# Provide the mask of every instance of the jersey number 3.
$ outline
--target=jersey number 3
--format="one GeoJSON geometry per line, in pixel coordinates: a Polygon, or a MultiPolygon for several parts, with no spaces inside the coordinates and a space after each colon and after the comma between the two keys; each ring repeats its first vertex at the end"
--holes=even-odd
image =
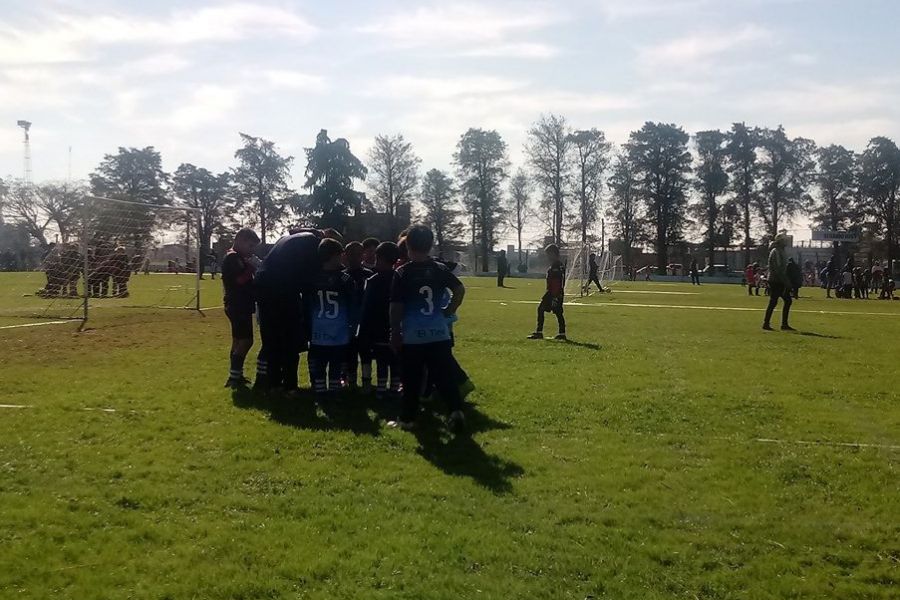
{"type": "Polygon", "coordinates": [[[423,286],[419,289],[419,293],[423,295],[426,304],[425,308],[420,309],[421,313],[426,316],[430,316],[434,314],[434,294],[432,288],[428,286],[423,286]]]}
{"type": "Polygon", "coordinates": [[[339,311],[339,305],[336,299],[338,294],[336,291],[331,291],[319,290],[318,295],[320,304],[320,308],[317,317],[320,318],[333,319],[337,318],[339,311]]]}

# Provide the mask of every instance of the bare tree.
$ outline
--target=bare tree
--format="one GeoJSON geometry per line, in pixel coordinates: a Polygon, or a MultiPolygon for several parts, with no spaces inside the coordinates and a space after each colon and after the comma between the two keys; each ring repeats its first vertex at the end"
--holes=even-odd
{"type": "Polygon", "coordinates": [[[421,161],[415,154],[411,144],[405,140],[402,134],[393,135],[377,135],[370,153],[368,167],[370,171],[368,184],[372,191],[372,201],[378,209],[392,216],[396,216],[398,207],[403,204],[408,204],[418,185],[418,171],[421,161]]]}
{"type": "Polygon", "coordinates": [[[507,213],[510,226],[517,232],[518,263],[522,264],[522,244],[523,233],[531,214],[531,183],[525,171],[519,168],[510,182],[507,213]]]}
{"type": "Polygon", "coordinates": [[[573,188],[577,204],[578,226],[582,246],[587,244],[588,234],[596,223],[599,213],[604,174],[609,164],[610,143],[606,139],[603,131],[593,129],[576,131],[568,136],[571,143],[575,168],[573,188]]]}
{"type": "Polygon", "coordinates": [[[456,207],[457,202],[456,198],[457,194],[453,181],[447,174],[437,169],[431,169],[426,174],[422,183],[421,200],[424,210],[423,220],[434,232],[436,244],[439,250],[443,250],[446,243],[458,239],[465,229],[459,220],[460,212],[456,207]]]}
{"type": "Polygon", "coordinates": [[[566,192],[571,174],[571,150],[570,130],[565,118],[559,115],[549,114],[540,118],[529,130],[525,150],[528,162],[533,174],[533,179],[543,192],[540,202],[541,208],[550,219],[550,233],[555,243],[559,244],[562,240],[562,235],[567,212],[566,192]]]}

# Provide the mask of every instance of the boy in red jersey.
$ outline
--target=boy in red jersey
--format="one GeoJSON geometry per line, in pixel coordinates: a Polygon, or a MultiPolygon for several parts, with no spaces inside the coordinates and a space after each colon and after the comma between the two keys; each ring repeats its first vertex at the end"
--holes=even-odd
{"type": "Polygon", "coordinates": [[[253,291],[253,282],[256,268],[250,258],[261,240],[252,229],[242,229],[236,234],[232,248],[228,250],[222,264],[221,272],[224,291],[224,304],[225,312],[231,324],[232,340],[229,377],[225,385],[233,388],[245,386],[249,383],[243,373],[244,360],[253,343],[253,315],[255,311],[255,301],[253,291]]]}
{"type": "Polygon", "coordinates": [[[550,244],[544,249],[550,263],[547,273],[546,282],[546,291],[538,307],[537,314],[537,324],[535,332],[530,335],[527,339],[543,339],[544,313],[551,312],[556,316],[558,323],[558,333],[554,339],[566,340],[566,325],[563,310],[565,268],[560,260],[560,252],[557,244],[550,244]]]}

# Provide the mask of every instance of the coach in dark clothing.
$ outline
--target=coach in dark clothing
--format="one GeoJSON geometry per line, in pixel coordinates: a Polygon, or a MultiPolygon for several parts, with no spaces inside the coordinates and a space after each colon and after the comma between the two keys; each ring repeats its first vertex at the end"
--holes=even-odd
{"type": "Polygon", "coordinates": [[[509,272],[509,265],[505,249],[501,250],[497,259],[497,277],[498,287],[504,287],[504,280],[509,272]]]}
{"type": "Polygon", "coordinates": [[[257,368],[256,387],[265,388],[282,387],[289,392],[298,388],[298,368],[300,354],[307,349],[308,341],[307,325],[303,317],[301,298],[303,293],[309,289],[319,270],[318,246],[323,234],[315,230],[303,230],[280,238],[270,250],[256,274],[254,282],[258,308],[260,335],[262,342],[257,368]]]}

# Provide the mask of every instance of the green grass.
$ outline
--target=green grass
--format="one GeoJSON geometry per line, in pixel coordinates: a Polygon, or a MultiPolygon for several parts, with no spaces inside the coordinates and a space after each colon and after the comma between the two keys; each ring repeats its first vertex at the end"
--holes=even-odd
{"type": "MultiPolygon", "coordinates": [[[[621,283],[614,294],[588,298],[566,310],[572,343],[527,341],[542,281],[507,280],[515,289],[497,290],[489,279],[468,279],[470,289],[456,329],[458,358],[477,384],[469,414],[471,436],[451,438],[431,411],[416,435],[386,428],[373,402],[353,397],[325,413],[310,402],[232,394],[221,387],[227,374],[228,327],[221,312],[98,310],[90,329],[79,334],[73,324],[0,330],[0,403],[30,406],[0,411],[0,598],[428,598],[841,598],[896,598],[900,575],[900,409],[896,385],[900,302],[825,300],[820,289],[804,290],[792,322],[802,333],[760,332],[762,298],[748,298],[740,286],[621,283]],[[742,308],[753,310],[649,307],[642,305],[742,308]]],[[[156,297],[151,278],[134,280],[135,299],[156,297]]],[[[219,283],[206,281],[204,306],[219,305],[219,283]]],[[[28,300],[6,293],[0,311],[28,300]]],[[[0,288],[15,279],[25,276],[0,275],[0,288]]],[[[29,321],[7,316],[2,324],[29,321]]],[[[551,314],[546,331],[556,333],[551,314]]]]}

